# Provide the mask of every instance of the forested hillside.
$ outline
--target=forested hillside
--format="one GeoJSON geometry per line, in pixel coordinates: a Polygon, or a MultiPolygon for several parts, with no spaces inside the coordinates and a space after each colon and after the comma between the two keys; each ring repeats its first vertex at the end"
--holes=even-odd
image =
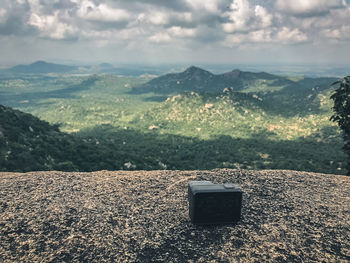
{"type": "Polygon", "coordinates": [[[138,77],[127,77],[110,74],[88,75],[33,75],[3,76],[0,80],[0,103],[29,112],[54,125],[50,125],[37,119],[5,107],[2,108],[2,139],[1,154],[2,170],[14,171],[45,170],[51,169],[88,171],[106,169],[110,170],[129,169],[210,169],[215,168],[286,169],[345,174],[345,162],[340,131],[329,119],[332,113],[330,99],[332,78],[285,77],[262,73],[243,72],[238,70],[217,75],[195,67],[191,67],[182,73],[170,74],[152,79],[148,76],[138,77]],[[173,89],[179,80],[185,88],[173,89]],[[33,128],[36,122],[39,128],[33,128]],[[17,115],[15,120],[10,115],[17,115]],[[18,135],[15,139],[10,134],[18,135]]]}
{"type": "Polygon", "coordinates": [[[168,94],[181,93],[190,91],[199,92],[223,92],[228,90],[246,92],[272,92],[282,90],[285,92],[292,91],[292,93],[297,92],[318,86],[328,87],[331,82],[335,80],[334,78],[319,78],[315,79],[302,77],[300,78],[275,75],[264,72],[255,73],[242,71],[237,69],[221,74],[215,74],[197,67],[191,66],[184,71],[179,73],[172,73],[161,76],[132,89],[132,93],[138,94],[152,92],[162,94],[168,94]]]}

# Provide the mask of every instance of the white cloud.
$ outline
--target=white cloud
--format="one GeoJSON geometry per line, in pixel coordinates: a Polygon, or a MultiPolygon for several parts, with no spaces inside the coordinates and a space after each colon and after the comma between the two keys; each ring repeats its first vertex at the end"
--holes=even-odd
{"type": "Polygon", "coordinates": [[[349,26],[350,10],[347,8],[338,9],[332,10],[322,16],[313,16],[301,17],[295,16],[291,17],[287,20],[281,21],[285,26],[289,21],[289,27],[293,26],[300,29],[306,34],[310,41],[319,43],[328,39],[339,40],[344,40],[349,39],[347,28],[346,30],[348,24],[349,26]]]}
{"type": "Polygon", "coordinates": [[[71,37],[77,30],[72,26],[62,22],[60,22],[57,16],[57,12],[55,15],[51,16],[41,16],[37,14],[33,13],[32,13],[29,20],[28,24],[33,26],[37,28],[40,32],[41,36],[47,37],[55,39],[63,39],[71,37]]]}
{"type": "Polygon", "coordinates": [[[188,23],[192,22],[192,13],[188,12],[181,13],[179,12],[160,11],[148,10],[148,12],[146,13],[141,13],[137,15],[137,17],[136,21],[130,23],[135,26],[135,22],[142,26],[143,27],[147,27],[146,23],[151,24],[157,26],[163,26],[176,23],[188,23]]]}
{"type": "Polygon", "coordinates": [[[231,33],[239,31],[250,31],[270,27],[272,24],[273,16],[263,7],[259,5],[253,6],[250,5],[248,0],[234,0],[230,6],[230,11],[226,12],[223,16],[228,18],[230,22],[224,23],[222,24],[222,28],[224,32],[231,33]]]}
{"type": "Polygon", "coordinates": [[[235,35],[230,35],[226,36],[226,37],[223,43],[223,46],[232,47],[242,43],[242,42],[247,41],[247,35],[245,34],[233,34],[235,35]]]}
{"type": "Polygon", "coordinates": [[[255,6],[255,16],[260,20],[261,24],[260,24],[262,28],[268,27],[272,25],[272,22],[273,16],[267,12],[265,8],[259,5],[255,6]]]}
{"type": "Polygon", "coordinates": [[[231,47],[242,44],[247,43],[267,43],[275,41],[271,38],[272,32],[271,30],[255,30],[257,31],[252,31],[248,33],[241,33],[230,35],[227,36],[223,44],[225,46],[231,47]]]}
{"type": "Polygon", "coordinates": [[[172,40],[170,36],[166,33],[157,33],[157,34],[150,36],[149,39],[151,42],[158,43],[166,43],[171,41],[172,40]]]}
{"type": "Polygon", "coordinates": [[[204,10],[213,13],[217,13],[219,12],[218,5],[221,1],[219,0],[186,0],[187,3],[195,10],[204,10]]]}
{"type": "MultiPolygon", "coordinates": [[[[52,14],[43,14],[44,7],[39,0],[28,0],[30,8],[30,12],[29,19],[26,21],[28,26],[29,25],[38,29],[40,36],[42,37],[60,40],[74,37],[77,32],[77,29],[75,25],[63,20],[61,16],[66,12],[66,10],[60,11],[62,10],[57,10],[52,12],[52,14]]],[[[18,3],[22,4],[24,1],[19,1],[18,3]]]]}
{"type": "Polygon", "coordinates": [[[147,20],[151,22],[152,24],[157,25],[163,25],[168,24],[169,20],[169,17],[167,13],[163,12],[156,12],[154,13],[150,13],[147,18],[147,20]]]}
{"type": "Polygon", "coordinates": [[[331,9],[341,8],[346,6],[346,0],[276,0],[276,9],[284,13],[293,14],[291,15],[317,16],[327,12],[331,9]]]}
{"type": "Polygon", "coordinates": [[[195,36],[195,29],[189,28],[183,28],[178,26],[174,26],[169,29],[168,28],[168,32],[172,35],[176,37],[191,37],[195,36]]]}
{"type": "Polygon", "coordinates": [[[225,40],[222,45],[226,46],[231,47],[239,45],[243,45],[248,43],[252,44],[262,44],[266,43],[277,44],[282,44],[284,45],[300,43],[307,41],[308,39],[307,35],[296,28],[292,30],[292,29],[285,27],[280,28],[282,29],[275,28],[274,30],[268,29],[263,29],[242,33],[233,34],[226,36],[225,40]]]}
{"type": "Polygon", "coordinates": [[[340,27],[335,29],[326,29],[322,31],[322,35],[326,37],[326,38],[333,39],[341,40],[350,39],[350,25],[344,25],[340,27]]]}
{"type": "Polygon", "coordinates": [[[322,31],[323,36],[327,37],[325,38],[340,39],[342,35],[339,29],[326,29],[322,31]]]}
{"type": "Polygon", "coordinates": [[[6,15],[7,13],[5,9],[1,8],[0,9],[0,22],[4,22],[6,19],[6,15]]]}
{"type": "Polygon", "coordinates": [[[96,21],[109,22],[120,22],[129,20],[131,18],[131,14],[127,11],[123,9],[118,9],[107,6],[109,5],[104,4],[100,4],[97,6],[92,2],[87,0],[83,0],[80,4],[78,12],[78,16],[84,19],[96,21]]]}
{"type": "Polygon", "coordinates": [[[261,43],[267,42],[271,42],[272,40],[271,36],[272,32],[271,30],[258,30],[249,33],[249,38],[252,42],[261,43]]]}
{"type": "MultiPolygon", "coordinates": [[[[325,51],[327,46],[345,48],[350,44],[350,6],[343,0],[269,0],[265,1],[251,0],[98,0],[0,0],[0,35],[15,37],[22,39],[30,38],[35,39],[39,37],[55,39],[69,39],[73,41],[57,41],[58,45],[63,45],[70,53],[70,46],[83,47],[89,47],[96,52],[106,53],[108,49],[113,50],[118,57],[132,57],[136,60],[149,55],[151,61],[155,54],[160,54],[160,50],[176,59],[181,59],[177,56],[187,50],[199,55],[200,59],[210,53],[215,54],[228,51],[222,48],[222,44],[234,48],[229,51],[234,54],[236,47],[257,50],[278,50],[306,50],[317,47],[325,51]],[[304,43],[304,45],[293,45],[296,43],[304,43]]],[[[54,41],[45,41],[39,43],[54,43],[54,41]]],[[[223,55],[224,59],[229,60],[230,56],[223,55]]],[[[269,58],[266,54],[260,56],[269,58]]]]}
{"type": "Polygon", "coordinates": [[[248,23],[251,17],[252,11],[250,8],[250,4],[249,4],[248,0],[234,0],[230,6],[230,11],[225,13],[224,15],[228,17],[231,22],[229,23],[224,23],[223,26],[223,30],[226,32],[243,31],[248,29],[248,23]]]}
{"type": "Polygon", "coordinates": [[[290,44],[304,42],[308,40],[308,38],[306,34],[302,32],[298,29],[297,28],[293,29],[293,30],[287,27],[283,27],[277,34],[277,40],[285,44],[290,44]]]}

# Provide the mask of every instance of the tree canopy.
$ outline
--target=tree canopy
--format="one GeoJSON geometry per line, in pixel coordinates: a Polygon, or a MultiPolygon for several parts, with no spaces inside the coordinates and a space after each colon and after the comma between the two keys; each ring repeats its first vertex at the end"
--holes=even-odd
{"type": "Polygon", "coordinates": [[[348,156],[348,175],[350,175],[350,75],[332,84],[340,86],[333,92],[331,99],[335,102],[333,107],[334,113],[331,117],[331,120],[338,123],[339,127],[343,130],[344,148],[343,148],[345,152],[348,156]]]}

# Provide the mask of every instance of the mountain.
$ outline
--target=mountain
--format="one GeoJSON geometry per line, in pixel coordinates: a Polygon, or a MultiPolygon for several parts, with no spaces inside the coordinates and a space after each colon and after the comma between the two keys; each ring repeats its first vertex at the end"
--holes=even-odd
{"type": "Polygon", "coordinates": [[[212,85],[215,75],[207,71],[197,67],[191,66],[183,72],[179,73],[172,73],[164,75],[154,79],[139,87],[133,89],[132,92],[137,93],[143,93],[152,92],[166,94],[175,92],[196,91],[204,91],[209,89],[212,85]]]}
{"type": "MultiPolygon", "coordinates": [[[[132,124],[143,129],[151,129],[161,134],[175,134],[192,138],[200,138],[208,143],[215,137],[215,144],[202,147],[195,143],[191,146],[193,150],[189,150],[182,161],[194,159],[201,154],[203,164],[207,164],[212,161],[216,162],[216,167],[225,166],[259,169],[274,169],[278,167],[284,169],[319,171],[330,173],[343,172],[346,159],[342,151],[342,142],[338,127],[330,122],[332,103],[329,98],[333,88],[329,85],[335,80],[331,78],[300,78],[293,81],[286,79],[287,86],[273,92],[265,92],[257,90],[256,92],[236,92],[229,89],[224,92],[199,92],[191,91],[169,96],[162,102],[154,107],[135,116],[132,124]]],[[[229,74],[231,79],[244,75],[245,79],[263,78],[267,79],[274,75],[263,73],[249,73],[234,71],[229,74]]],[[[184,147],[179,145],[179,152],[184,152],[184,147]]],[[[168,161],[161,161],[170,167],[168,161]]]]}
{"type": "Polygon", "coordinates": [[[34,73],[38,74],[53,73],[64,73],[71,72],[78,69],[78,67],[59,64],[50,63],[43,61],[38,61],[28,65],[18,65],[13,67],[9,69],[11,72],[20,73],[34,73]]]}
{"type": "Polygon", "coordinates": [[[188,91],[203,92],[221,92],[227,89],[237,91],[271,91],[281,89],[289,85],[292,85],[294,82],[286,77],[278,76],[263,72],[257,73],[241,71],[237,69],[226,73],[216,75],[203,69],[193,66],[180,73],[172,73],[153,79],[141,86],[133,88],[132,92],[137,94],[151,92],[165,94],[180,93],[188,91]]]}
{"type": "Polygon", "coordinates": [[[128,157],[134,153],[121,153],[114,144],[108,141],[104,144],[99,145],[98,141],[72,134],[68,134],[60,131],[57,125],[52,125],[30,114],[24,112],[0,105],[0,171],[20,171],[20,172],[44,170],[78,171],[89,171],[107,169],[120,169],[126,161],[122,158],[133,160],[128,157]],[[110,162],[114,164],[107,164],[110,162]]]}
{"type": "Polygon", "coordinates": [[[67,150],[67,156],[64,156],[63,149],[68,148],[74,143],[72,136],[60,132],[57,126],[54,126],[32,115],[0,105],[0,171],[12,170],[13,171],[47,170],[55,168],[59,168],[56,164],[63,162],[69,154],[67,150]]]}

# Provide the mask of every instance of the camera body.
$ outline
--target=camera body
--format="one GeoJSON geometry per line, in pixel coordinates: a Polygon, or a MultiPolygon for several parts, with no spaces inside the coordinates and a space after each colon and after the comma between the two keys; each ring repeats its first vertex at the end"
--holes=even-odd
{"type": "Polygon", "coordinates": [[[188,185],[189,215],[193,224],[225,224],[234,223],[240,220],[242,203],[242,192],[237,185],[229,183],[225,184],[215,184],[209,181],[191,181],[188,185]]]}

